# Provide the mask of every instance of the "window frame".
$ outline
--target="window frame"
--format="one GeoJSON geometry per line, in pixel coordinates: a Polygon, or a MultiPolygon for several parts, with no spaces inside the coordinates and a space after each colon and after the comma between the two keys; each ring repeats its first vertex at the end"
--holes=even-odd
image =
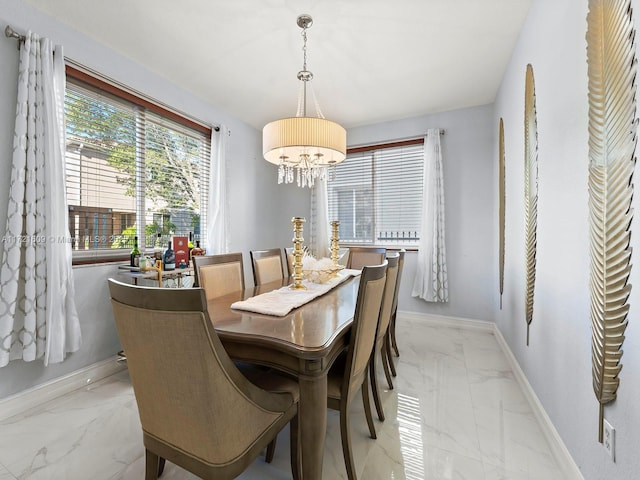
{"type": "MultiPolygon", "coordinates": [[[[350,155],[361,153],[367,153],[371,152],[372,156],[371,177],[371,189],[373,201],[372,210],[372,214],[374,218],[372,242],[366,242],[359,240],[351,241],[343,239],[340,234],[340,244],[345,247],[355,246],[376,247],[385,247],[389,250],[398,250],[403,249],[409,251],[418,251],[419,239],[411,243],[402,244],[386,242],[383,240],[378,241],[378,234],[376,233],[377,205],[376,179],[377,171],[373,157],[373,152],[386,149],[399,148],[409,146],[420,145],[424,147],[424,137],[410,139],[356,146],[347,148],[347,159],[344,161],[348,161],[350,155]]],[[[338,190],[349,190],[347,187],[338,190]]],[[[340,173],[335,172],[337,176],[340,173]]],[[[327,193],[331,196],[331,192],[327,193]]],[[[355,192],[355,189],[350,190],[355,192]]],[[[365,189],[363,185],[362,189],[365,189]]]]}
{"type": "MultiPolygon", "coordinates": [[[[85,85],[101,91],[135,107],[148,111],[193,130],[207,137],[211,141],[212,131],[217,128],[206,125],[157,101],[150,99],[143,94],[94,72],[66,62],[65,69],[65,82],[68,83],[69,79],[81,86],[85,85]]],[[[127,248],[104,248],[100,249],[72,249],[72,265],[82,265],[128,261],[130,252],[127,248]]],[[[207,177],[208,188],[212,188],[212,186],[207,177]]],[[[147,251],[154,245],[147,245],[147,251]]],[[[65,146],[67,142],[66,131],[65,133],[65,146]]],[[[210,152],[212,147],[210,143],[208,147],[210,152]]],[[[139,199],[135,199],[136,205],[139,199]]]]}

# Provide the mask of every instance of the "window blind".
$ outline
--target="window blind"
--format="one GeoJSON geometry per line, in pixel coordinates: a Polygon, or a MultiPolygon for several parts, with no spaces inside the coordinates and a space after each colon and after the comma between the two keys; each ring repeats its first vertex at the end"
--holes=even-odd
{"type": "Polygon", "coordinates": [[[419,144],[363,149],[348,154],[344,162],[336,166],[328,181],[329,213],[331,220],[336,219],[340,221],[340,242],[348,244],[365,244],[387,246],[416,246],[419,240],[423,189],[423,143],[419,144]]]}
{"type": "Polygon", "coordinates": [[[66,184],[69,209],[69,225],[74,251],[111,251],[132,248],[134,236],[138,236],[140,248],[153,246],[159,235],[163,245],[175,235],[187,235],[192,231],[197,239],[205,234],[209,181],[210,137],[205,132],[194,129],[97,87],[67,77],[65,104],[66,136],[66,184]]]}

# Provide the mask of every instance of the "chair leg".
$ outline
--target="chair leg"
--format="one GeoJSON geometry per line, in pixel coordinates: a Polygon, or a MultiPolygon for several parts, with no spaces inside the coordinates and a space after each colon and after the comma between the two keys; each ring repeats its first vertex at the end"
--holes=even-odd
{"type": "Polygon", "coordinates": [[[158,476],[159,478],[162,474],[164,470],[166,461],[164,458],[160,457],[159,459],[158,470],[158,476]]]}
{"type": "Polygon", "coordinates": [[[399,352],[396,339],[396,311],[394,311],[391,318],[390,327],[391,345],[394,351],[395,355],[399,357],[399,352]]]}
{"type": "Polygon", "coordinates": [[[157,480],[159,471],[159,456],[147,449],[145,449],[145,480],[157,480]]]}
{"type": "Polygon", "coordinates": [[[276,446],[277,436],[273,438],[273,439],[269,444],[266,451],[265,458],[265,462],[267,463],[271,463],[274,457],[275,451],[276,446]]]}
{"type": "Polygon", "coordinates": [[[369,368],[369,375],[371,384],[371,388],[376,409],[377,414],[380,421],[384,421],[385,419],[384,413],[381,402],[377,379],[376,364],[376,360],[375,349],[370,359],[369,368]]]}
{"type": "Polygon", "coordinates": [[[393,377],[397,376],[396,368],[394,363],[392,351],[391,330],[391,325],[387,332],[385,339],[385,347],[387,352],[387,356],[390,370],[393,377]]]}
{"type": "Polygon", "coordinates": [[[392,360],[388,355],[388,346],[387,337],[385,336],[383,340],[383,344],[380,350],[381,352],[382,362],[385,375],[388,385],[391,390],[394,388],[391,375],[389,368],[389,364],[390,364],[392,360]]]}
{"type": "Polygon", "coordinates": [[[366,418],[370,433],[371,439],[377,439],[375,428],[371,411],[369,396],[369,388],[367,376],[365,375],[363,383],[361,387],[363,402],[364,409],[366,418]]]}
{"type": "Polygon", "coordinates": [[[343,399],[341,402],[340,419],[341,439],[342,441],[343,453],[348,480],[357,480],[353,459],[350,440],[349,417],[349,403],[343,399]]]}

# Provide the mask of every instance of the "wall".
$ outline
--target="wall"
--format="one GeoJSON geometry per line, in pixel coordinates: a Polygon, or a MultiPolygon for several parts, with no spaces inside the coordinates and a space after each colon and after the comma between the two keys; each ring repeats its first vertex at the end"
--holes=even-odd
{"type": "MultiPolygon", "coordinates": [[[[598,404],[592,391],[590,329],[588,194],[588,78],[586,58],[587,0],[534,0],[495,103],[494,128],[494,157],[497,163],[497,132],[499,117],[504,118],[506,157],[506,246],[504,308],[496,312],[497,324],[586,480],[636,479],[640,470],[640,410],[637,405],[640,392],[640,330],[635,322],[640,312],[640,290],[632,289],[620,381],[617,400],[605,408],[605,416],[616,429],[616,462],[609,459],[598,441],[598,404]],[[539,181],[537,271],[530,345],[525,346],[526,328],[524,310],[525,277],[523,201],[524,193],[524,144],[523,135],[525,70],[528,63],[534,65],[539,151],[539,181]]],[[[635,257],[638,253],[640,220],[636,214],[631,227],[636,233],[631,238],[635,257]]],[[[633,266],[630,284],[638,285],[640,278],[637,257],[632,259],[633,266]]],[[[637,28],[639,19],[640,1],[632,0],[637,28]]],[[[636,194],[632,205],[637,213],[639,199],[636,194]]],[[[496,216],[494,244],[498,245],[496,216]]],[[[494,195],[494,209],[496,213],[498,198],[494,195]]],[[[497,246],[492,252],[497,257],[497,246]]]]}
{"type": "MultiPolygon", "coordinates": [[[[30,30],[49,37],[56,43],[63,45],[66,57],[95,70],[176,109],[210,124],[225,124],[230,130],[228,157],[229,197],[231,220],[230,246],[232,250],[247,253],[251,249],[289,244],[291,237],[290,219],[292,215],[288,208],[276,208],[287,204],[302,205],[308,211],[308,192],[278,189],[275,168],[261,158],[261,132],[230,116],[138,65],[44,15],[18,0],[0,0],[0,25],[3,32],[7,23],[20,32],[30,30]],[[271,204],[265,204],[264,198],[272,199],[271,204]],[[275,179],[267,182],[264,178],[275,179]]],[[[16,361],[0,369],[0,399],[64,375],[113,356],[120,348],[110,308],[106,279],[117,274],[115,266],[74,267],[76,297],[83,337],[83,345],[79,351],[70,355],[65,362],[45,368],[41,361],[28,362],[16,361]]],[[[0,185],[0,192],[8,192],[14,127],[18,58],[17,41],[0,37],[0,149],[0,185]]],[[[0,195],[0,236],[4,234],[6,226],[7,196],[0,195]]],[[[251,266],[245,260],[245,272],[247,279],[251,279],[251,266]]]]}
{"type": "Polygon", "coordinates": [[[407,252],[398,303],[399,310],[493,321],[495,308],[494,291],[498,286],[493,254],[493,200],[495,185],[493,166],[493,106],[481,106],[349,129],[347,138],[350,146],[362,145],[422,136],[430,128],[442,128],[447,132],[441,139],[444,176],[447,262],[449,286],[449,302],[443,304],[426,302],[410,295],[416,270],[417,252],[407,252]]]}

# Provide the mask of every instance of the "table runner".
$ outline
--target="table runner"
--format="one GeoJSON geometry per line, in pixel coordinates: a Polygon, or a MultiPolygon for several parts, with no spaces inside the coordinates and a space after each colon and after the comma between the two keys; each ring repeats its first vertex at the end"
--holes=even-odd
{"type": "Polygon", "coordinates": [[[326,293],[352,276],[357,276],[361,274],[361,270],[348,269],[344,269],[339,272],[338,276],[323,284],[318,284],[304,280],[303,283],[307,289],[305,290],[294,290],[287,286],[255,296],[243,301],[238,301],[232,304],[231,308],[269,315],[278,316],[285,316],[293,309],[301,306],[326,293]]]}

